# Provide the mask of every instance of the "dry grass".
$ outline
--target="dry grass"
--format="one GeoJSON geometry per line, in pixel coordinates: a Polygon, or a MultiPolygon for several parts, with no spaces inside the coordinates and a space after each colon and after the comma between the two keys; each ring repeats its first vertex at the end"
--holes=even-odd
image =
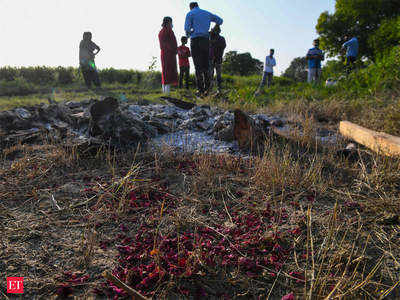
{"type": "Polygon", "coordinates": [[[95,297],[102,298],[118,294],[100,275],[105,270],[111,270],[129,285],[147,295],[162,298],[184,297],[277,299],[292,292],[298,299],[395,299],[400,297],[400,226],[395,217],[399,215],[400,164],[398,160],[390,160],[372,155],[363,155],[356,162],[335,157],[335,149],[317,149],[305,136],[302,141],[288,143],[280,139],[267,141],[264,156],[246,158],[227,155],[181,154],[165,149],[158,152],[105,150],[94,157],[85,157],[56,145],[17,146],[3,151],[2,166],[0,173],[0,223],[2,234],[0,248],[0,291],[5,295],[5,277],[10,276],[25,276],[25,298],[36,296],[45,299],[71,295],[83,298],[95,297]],[[139,276],[135,269],[152,266],[151,275],[157,270],[157,277],[146,284],[141,281],[152,276],[145,272],[139,276]],[[138,257],[130,259],[128,252],[138,257]]]}

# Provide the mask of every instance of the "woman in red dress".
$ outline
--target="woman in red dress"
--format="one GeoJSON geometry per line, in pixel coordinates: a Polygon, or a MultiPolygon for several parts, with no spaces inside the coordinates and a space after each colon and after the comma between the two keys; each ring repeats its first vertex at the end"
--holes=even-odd
{"type": "Polygon", "coordinates": [[[159,39],[161,51],[162,77],[162,89],[164,93],[169,94],[170,90],[170,85],[177,85],[178,83],[177,61],[176,57],[177,53],[177,43],[175,35],[172,29],[172,17],[165,17],[163,20],[162,27],[163,27],[159,34],[159,39]]]}

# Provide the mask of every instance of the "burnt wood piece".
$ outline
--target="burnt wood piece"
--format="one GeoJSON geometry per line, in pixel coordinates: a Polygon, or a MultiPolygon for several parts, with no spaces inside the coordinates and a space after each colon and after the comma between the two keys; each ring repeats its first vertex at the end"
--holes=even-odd
{"type": "Polygon", "coordinates": [[[195,107],[196,105],[196,104],[189,102],[183,101],[179,99],[169,97],[165,96],[163,96],[159,98],[171,104],[176,106],[177,107],[185,110],[189,110],[195,107]]]}
{"type": "Polygon", "coordinates": [[[256,124],[255,120],[242,111],[237,108],[234,112],[234,123],[233,132],[235,140],[237,140],[240,149],[255,149],[255,147],[261,146],[267,137],[266,132],[261,127],[256,124]]]}

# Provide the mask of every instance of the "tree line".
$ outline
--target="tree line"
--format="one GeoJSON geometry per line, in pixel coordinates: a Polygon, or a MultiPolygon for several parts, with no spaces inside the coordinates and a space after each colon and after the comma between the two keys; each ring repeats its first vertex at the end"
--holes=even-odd
{"type": "MultiPolygon", "coordinates": [[[[320,47],[324,51],[326,56],[334,59],[327,63],[328,68],[339,70],[344,58],[344,54],[342,50],[342,46],[345,41],[345,37],[357,37],[360,45],[359,54],[360,61],[365,65],[371,64],[387,55],[391,52],[392,48],[400,44],[400,4],[399,0],[336,0],[335,13],[324,12],[319,16],[316,30],[320,38],[320,47]]],[[[251,57],[251,53],[240,53],[232,51],[225,54],[223,65],[223,70],[225,74],[246,76],[259,73],[262,69],[263,62],[251,57]]],[[[305,81],[307,77],[307,62],[305,57],[296,57],[282,75],[282,76],[298,81],[305,81]]]]}

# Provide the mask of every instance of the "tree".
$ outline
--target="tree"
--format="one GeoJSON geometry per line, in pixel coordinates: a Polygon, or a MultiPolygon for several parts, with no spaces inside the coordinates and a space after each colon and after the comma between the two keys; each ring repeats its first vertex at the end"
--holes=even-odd
{"type": "Polygon", "coordinates": [[[246,76],[258,73],[262,70],[263,63],[257,59],[253,58],[250,53],[239,53],[236,51],[230,51],[225,54],[222,67],[224,73],[226,74],[235,75],[246,76]]]}
{"type": "Polygon", "coordinates": [[[292,79],[296,81],[306,81],[307,79],[307,61],[305,57],[298,57],[294,59],[293,60],[290,65],[285,71],[282,76],[292,79]]]}
{"type": "Polygon", "coordinates": [[[374,56],[377,57],[389,54],[391,50],[394,46],[400,45],[400,15],[399,17],[385,20],[376,31],[368,40],[370,46],[374,52],[374,56]]]}
{"type": "Polygon", "coordinates": [[[360,44],[360,56],[372,59],[374,59],[374,50],[369,42],[369,38],[373,35],[385,20],[397,17],[400,13],[400,9],[399,0],[336,0],[335,13],[324,12],[320,15],[316,28],[321,40],[321,48],[325,50],[331,58],[341,53],[341,47],[344,42],[345,36],[351,37],[356,36],[360,44]]]}

